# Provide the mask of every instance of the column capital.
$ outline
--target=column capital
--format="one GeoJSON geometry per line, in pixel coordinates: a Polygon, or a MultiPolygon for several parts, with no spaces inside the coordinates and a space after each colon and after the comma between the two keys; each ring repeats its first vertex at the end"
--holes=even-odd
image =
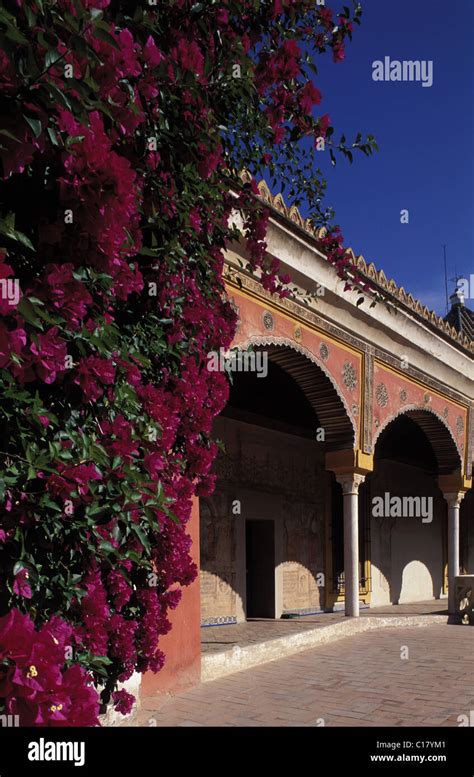
{"type": "Polygon", "coordinates": [[[342,486],[343,495],[358,494],[359,490],[359,486],[365,481],[365,474],[353,472],[354,473],[342,473],[336,474],[336,480],[342,486]]]}
{"type": "Polygon", "coordinates": [[[336,451],[327,451],[325,458],[325,465],[327,470],[333,471],[336,475],[341,474],[356,472],[366,475],[374,470],[374,456],[359,449],[345,449],[336,451]]]}
{"type": "Polygon", "coordinates": [[[444,494],[450,493],[467,492],[472,486],[472,479],[469,479],[459,471],[458,471],[450,475],[440,475],[438,478],[439,487],[444,494]]]}
{"type": "Polygon", "coordinates": [[[444,498],[447,503],[449,508],[459,507],[465,495],[466,491],[458,491],[456,492],[449,492],[443,493],[444,498]]]}

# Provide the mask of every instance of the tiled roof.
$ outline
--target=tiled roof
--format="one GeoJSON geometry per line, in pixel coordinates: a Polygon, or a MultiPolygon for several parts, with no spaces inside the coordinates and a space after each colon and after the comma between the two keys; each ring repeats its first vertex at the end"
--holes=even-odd
{"type": "MultiPolygon", "coordinates": [[[[474,354],[474,314],[466,308],[468,316],[462,315],[461,326],[457,328],[455,322],[449,319],[445,320],[435,312],[430,310],[421,301],[416,299],[402,287],[398,287],[395,281],[387,278],[382,270],[378,271],[373,263],[367,264],[363,256],[356,256],[353,250],[348,248],[352,263],[361,276],[365,278],[385,296],[396,300],[398,304],[408,309],[446,335],[467,350],[474,354]]],[[[265,181],[261,181],[258,185],[261,199],[285,217],[314,238],[319,239],[325,235],[325,229],[315,229],[312,225],[310,219],[304,219],[295,205],[288,207],[280,193],[273,195],[265,181]]],[[[245,172],[242,176],[244,181],[250,180],[249,174],[245,172]]]]}

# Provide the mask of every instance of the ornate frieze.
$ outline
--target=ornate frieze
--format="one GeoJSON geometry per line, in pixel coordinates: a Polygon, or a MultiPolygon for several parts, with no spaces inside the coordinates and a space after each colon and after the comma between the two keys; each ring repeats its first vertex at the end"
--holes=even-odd
{"type": "Polygon", "coordinates": [[[371,454],[373,451],[373,404],[372,399],[373,395],[374,375],[374,363],[373,350],[372,346],[367,346],[364,358],[364,369],[365,383],[363,395],[363,418],[364,422],[363,437],[363,442],[364,452],[371,454]]]}
{"type": "Polygon", "coordinates": [[[384,383],[379,383],[376,388],[376,392],[375,394],[377,403],[379,407],[384,408],[388,405],[389,399],[388,391],[384,383]]]}
{"type": "MultiPolygon", "coordinates": [[[[336,338],[347,345],[363,351],[373,347],[351,333],[346,332],[340,328],[322,318],[319,314],[303,305],[290,299],[278,300],[278,306],[297,319],[305,322],[319,331],[336,338]]],[[[466,398],[454,389],[442,383],[433,376],[409,365],[404,371],[405,376],[423,384],[455,402],[464,402],[466,398]]],[[[275,299],[270,293],[263,289],[261,285],[257,280],[237,271],[233,268],[228,267],[228,280],[234,284],[236,289],[239,287],[250,292],[256,298],[266,299],[275,303],[275,299]]],[[[390,367],[400,370],[400,358],[386,351],[374,346],[373,351],[374,358],[390,367]]]]}
{"type": "MultiPolygon", "coordinates": [[[[344,402],[348,416],[355,421],[351,394],[358,390],[360,408],[358,426],[361,437],[357,436],[356,441],[366,453],[372,453],[374,443],[372,436],[387,424],[387,412],[396,410],[396,405],[405,412],[410,408],[432,408],[450,429],[459,450],[464,453],[468,445],[467,439],[459,439],[467,436],[468,416],[462,409],[466,402],[464,395],[440,382],[435,377],[409,365],[400,373],[399,357],[363,342],[357,337],[324,320],[313,310],[293,300],[277,300],[264,290],[256,280],[234,271],[234,279],[238,277],[241,288],[234,291],[244,319],[247,303],[258,305],[262,311],[259,316],[269,313],[272,317],[275,344],[286,344],[298,349],[302,347],[294,334],[299,327],[306,350],[331,379],[344,402]],[[380,364],[388,378],[372,375],[371,360],[380,364]],[[463,433],[459,433],[455,423],[458,414],[464,423],[463,433]],[[348,348],[354,348],[354,356],[344,356],[344,344],[348,348]],[[375,388],[381,383],[385,385],[388,396],[387,402],[383,390],[375,388]],[[329,341],[317,340],[318,333],[326,335],[329,341]],[[375,425],[374,408],[379,408],[375,425]],[[456,406],[449,413],[449,402],[456,406]],[[350,367],[350,363],[354,367],[355,375],[350,367]],[[446,407],[449,415],[443,415],[446,407]],[[278,307],[283,312],[280,318],[278,307]],[[364,360],[363,372],[361,356],[364,360]]],[[[259,339],[255,327],[255,319],[249,309],[249,316],[239,336],[239,343],[257,343],[259,339]]],[[[267,331],[260,317],[262,336],[267,331]]]]}

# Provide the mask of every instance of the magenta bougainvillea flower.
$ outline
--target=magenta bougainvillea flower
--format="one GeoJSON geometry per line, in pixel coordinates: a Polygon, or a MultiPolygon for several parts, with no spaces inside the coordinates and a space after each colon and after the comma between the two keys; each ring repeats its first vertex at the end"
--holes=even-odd
{"type": "Polygon", "coordinates": [[[73,629],[57,616],[53,617],[37,631],[30,616],[21,614],[17,609],[13,609],[0,619],[0,700],[4,702],[7,713],[17,715],[21,726],[91,726],[98,725],[99,701],[97,692],[92,685],[92,678],[78,665],[66,667],[66,649],[71,643],[73,629]]]}
{"type": "Polygon", "coordinates": [[[112,696],[114,704],[115,709],[125,715],[129,714],[133,707],[135,701],[135,697],[133,695],[122,689],[121,690],[115,691],[112,696]]]}
{"type": "Polygon", "coordinates": [[[30,586],[28,580],[29,576],[26,569],[21,569],[15,576],[13,584],[13,592],[19,596],[23,597],[27,599],[31,599],[33,594],[30,586]]]}

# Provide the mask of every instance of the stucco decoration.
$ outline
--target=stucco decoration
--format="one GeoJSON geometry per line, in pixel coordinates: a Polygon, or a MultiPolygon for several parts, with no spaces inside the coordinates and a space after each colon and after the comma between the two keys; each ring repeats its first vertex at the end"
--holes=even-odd
{"type": "Polygon", "coordinates": [[[241,328],[240,308],[239,307],[236,303],[234,298],[230,297],[229,301],[231,306],[237,317],[236,330],[236,334],[238,334],[241,328]]]}
{"type": "Polygon", "coordinates": [[[270,331],[273,330],[274,324],[273,318],[272,314],[268,311],[265,311],[263,315],[263,322],[265,329],[270,331]]]}
{"type": "Polygon", "coordinates": [[[376,388],[376,400],[378,405],[383,408],[388,405],[389,397],[387,389],[384,383],[379,383],[376,388]]]}
{"type": "Polygon", "coordinates": [[[342,376],[344,384],[348,390],[353,391],[357,388],[357,375],[356,371],[352,362],[346,361],[343,366],[342,376]]]}

